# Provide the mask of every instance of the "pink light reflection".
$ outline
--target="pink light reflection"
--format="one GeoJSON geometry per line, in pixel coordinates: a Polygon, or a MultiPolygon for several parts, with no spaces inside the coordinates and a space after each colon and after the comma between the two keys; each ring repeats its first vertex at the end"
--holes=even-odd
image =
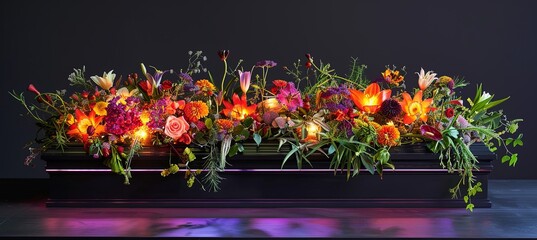
{"type": "Polygon", "coordinates": [[[151,223],[150,219],[144,218],[108,218],[104,219],[96,218],[45,218],[42,223],[44,228],[45,234],[43,235],[52,236],[151,236],[152,234],[150,227],[151,223]]]}

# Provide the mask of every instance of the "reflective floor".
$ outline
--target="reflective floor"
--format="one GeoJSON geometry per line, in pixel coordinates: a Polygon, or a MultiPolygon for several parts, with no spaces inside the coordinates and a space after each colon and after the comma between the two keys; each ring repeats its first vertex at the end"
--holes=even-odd
{"type": "Polygon", "coordinates": [[[473,214],[462,209],[414,208],[381,209],[377,208],[281,208],[201,209],[139,208],[45,208],[44,199],[35,199],[31,201],[5,201],[0,204],[0,237],[12,236],[17,237],[75,237],[79,236],[108,237],[187,237],[196,238],[233,237],[238,238],[293,237],[338,238],[342,237],[385,238],[407,238],[424,237],[453,238],[457,237],[474,238],[537,238],[537,180],[491,180],[489,194],[493,207],[489,208],[475,209],[473,214]]]}

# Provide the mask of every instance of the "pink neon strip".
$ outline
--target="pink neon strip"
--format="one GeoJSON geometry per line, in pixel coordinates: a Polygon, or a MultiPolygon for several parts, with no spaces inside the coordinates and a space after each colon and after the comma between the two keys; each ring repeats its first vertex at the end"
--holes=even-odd
{"type": "MultiPolygon", "coordinates": [[[[294,169],[227,169],[222,172],[333,172],[335,169],[300,169],[302,170],[294,169]]],[[[46,169],[47,172],[110,172],[110,169],[46,169]]],[[[447,172],[447,169],[388,169],[384,169],[383,172],[447,172]]],[[[160,172],[163,170],[157,169],[132,169],[131,172],[160,172]]],[[[187,169],[181,169],[179,171],[183,172],[187,169]]],[[[480,170],[483,172],[486,172],[490,170],[480,170]]],[[[366,170],[363,169],[359,171],[365,172],[366,170]]]]}

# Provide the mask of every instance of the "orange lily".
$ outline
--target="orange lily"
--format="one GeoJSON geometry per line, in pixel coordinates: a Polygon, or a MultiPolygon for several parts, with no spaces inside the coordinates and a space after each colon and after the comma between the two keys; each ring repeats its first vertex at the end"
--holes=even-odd
{"type": "Polygon", "coordinates": [[[391,89],[388,89],[380,91],[380,86],[376,83],[372,83],[366,88],[364,92],[354,89],[349,89],[350,93],[350,97],[351,99],[359,109],[368,113],[376,113],[380,107],[383,101],[391,97],[391,89]]]}
{"type": "Polygon", "coordinates": [[[419,90],[415,95],[413,99],[407,92],[402,93],[403,100],[400,103],[404,112],[406,113],[403,120],[405,124],[411,124],[419,117],[422,121],[426,122],[428,118],[427,113],[431,110],[430,106],[433,100],[432,98],[427,99],[422,101],[423,94],[423,90],[419,90]]]}
{"type": "Polygon", "coordinates": [[[233,94],[232,99],[233,104],[225,100],[223,102],[225,109],[223,109],[223,114],[224,114],[232,119],[237,120],[242,120],[248,116],[256,112],[257,105],[255,104],[248,106],[247,104],[246,95],[244,94],[239,98],[238,94],[233,94]]]}
{"type": "Polygon", "coordinates": [[[76,120],[73,124],[69,126],[69,130],[67,132],[68,135],[72,137],[77,137],[81,139],[84,143],[87,142],[89,137],[101,134],[101,133],[105,132],[105,126],[100,124],[104,116],[98,116],[93,109],[88,115],[78,109],[75,109],[75,116],[76,120]]]}

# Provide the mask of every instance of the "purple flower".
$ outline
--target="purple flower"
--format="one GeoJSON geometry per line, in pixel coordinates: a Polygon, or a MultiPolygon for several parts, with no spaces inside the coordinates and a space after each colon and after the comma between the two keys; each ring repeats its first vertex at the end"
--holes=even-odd
{"type": "Polygon", "coordinates": [[[287,109],[291,112],[296,111],[297,108],[303,106],[303,101],[301,97],[301,93],[295,88],[294,83],[290,82],[286,85],[286,86],[282,88],[277,96],[278,101],[283,105],[287,107],[287,109]]]}
{"type": "Polygon", "coordinates": [[[110,133],[115,135],[120,136],[129,132],[143,125],[140,119],[141,112],[138,107],[139,99],[135,97],[129,97],[125,100],[126,104],[117,103],[122,98],[118,96],[112,99],[109,103],[107,107],[107,115],[103,118],[106,126],[106,131],[110,133]]]}
{"type": "Polygon", "coordinates": [[[352,130],[353,125],[352,124],[350,121],[344,120],[346,121],[341,121],[338,127],[341,132],[345,133],[346,137],[350,137],[354,135],[353,131],[352,130]]]}
{"type": "Polygon", "coordinates": [[[327,99],[325,98],[329,98],[335,95],[342,95],[346,96],[350,95],[350,93],[347,87],[343,85],[342,85],[338,87],[331,87],[321,94],[321,97],[327,99]]]}
{"type": "Polygon", "coordinates": [[[265,67],[269,68],[274,67],[278,64],[277,63],[271,60],[262,60],[264,61],[260,61],[256,63],[256,67],[265,67]]]}
{"type": "Polygon", "coordinates": [[[167,100],[163,98],[156,101],[154,105],[150,108],[150,120],[147,124],[147,126],[151,129],[155,130],[156,129],[161,129],[162,131],[162,127],[165,126],[166,122],[167,116],[166,108],[168,104],[167,100]]]}
{"type": "Polygon", "coordinates": [[[185,82],[191,82],[189,83],[193,82],[193,80],[191,76],[189,74],[185,73],[180,73],[178,74],[180,79],[185,82]]]}
{"type": "Polygon", "coordinates": [[[348,108],[344,106],[344,105],[332,102],[329,102],[325,104],[326,109],[327,109],[331,112],[337,112],[339,110],[343,111],[347,109],[348,108]]]}
{"type": "Polygon", "coordinates": [[[341,104],[346,107],[346,108],[351,109],[354,107],[354,104],[351,99],[347,98],[343,99],[342,99],[340,103],[341,104]]]}

